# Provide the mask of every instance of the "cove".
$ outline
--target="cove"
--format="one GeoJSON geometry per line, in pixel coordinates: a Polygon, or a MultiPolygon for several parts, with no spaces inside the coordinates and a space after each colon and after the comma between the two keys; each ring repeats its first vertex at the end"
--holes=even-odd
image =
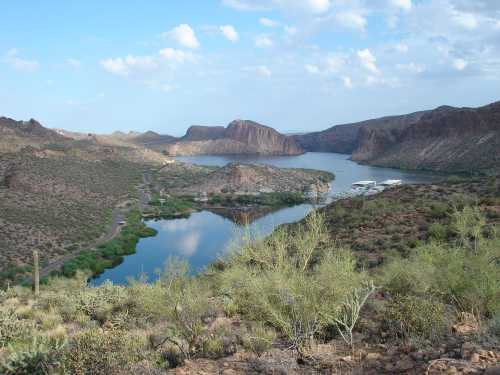
{"type": "MultiPolygon", "coordinates": [[[[145,275],[150,282],[158,278],[157,271],[163,269],[166,261],[171,257],[181,257],[188,261],[193,272],[201,271],[205,266],[224,254],[240,240],[246,228],[240,224],[238,220],[232,220],[222,213],[203,211],[192,214],[189,218],[168,220],[150,220],[145,223],[158,231],[157,236],[139,240],[136,253],[125,257],[122,263],[91,280],[91,285],[99,285],[108,280],[120,285],[127,285],[128,279],[145,275]]],[[[405,183],[422,183],[435,181],[439,176],[429,173],[413,172],[360,165],[350,161],[348,155],[328,153],[308,153],[299,156],[277,157],[220,156],[180,157],[176,160],[202,165],[211,165],[222,166],[230,162],[256,163],[267,164],[287,168],[310,168],[333,172],[335,176],[330,193],[330,200],[348,191],[352,183],[359,180],[374,180],[379,182],[388,179],[401,179],[405,183]]],[[[314,207],[308,204],[302,204],[268,213],[252,222],[247,230],[257,236],[267,236],[279,225],[298,221],[305,217],[314,207]]]]}

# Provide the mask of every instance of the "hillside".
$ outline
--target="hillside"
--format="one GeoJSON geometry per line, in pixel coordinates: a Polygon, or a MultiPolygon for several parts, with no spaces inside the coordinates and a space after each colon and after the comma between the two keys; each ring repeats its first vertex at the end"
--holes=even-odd
{"type": "Polygon", "coordinates": [[[150,150],[133,147],[102,145],[91,139],[74,140],[44,127],[34,120],[27,122],[17,121],[1,118],[0,126],[0,282],[9,279],[13,280],[18,273],[22,274],[31,260],[33,248],[39,249],[43,264],[54,261],[68,254],[92,245],[107,233],[121,215],[116,206],[137,198],[135,186],[142,182],[142,170],[162,166],[169,161],[165,156],[150,150]]]}
{"type": "Polygon", "coordinates": [[[160,178],[168,183],[171,191],[180,194],[198,194],[202,193],[213,194],[225,193],[230,194],[257,194],[262,193],[307,192],[317,194],[329,192],[329,184],[335,176],[327,172],[301,169],[291,169],[279,168],[266,165],[258,165],[231,163],[221,168],[209,169],[202,167],[195,167],[179,163],[164,167],[159,173],[160,178]],[[173,174],[184,166],[195,172],[192,168],[196,168],[197,174],[191,181],[173,186],[174,179],[173,174]]]}
{"type": "Polygon", "coordinates": [[[416,112],[408,115],[396,116],[391,116],[354,123],[339,125],[334,126],[328,129],[323,131],[303,134],[294,136],[297,142],[302,147],[307,151],[316,152],[332,152],[337,153],[350,154],[358,148],[360,136],[360,130],[365,128],[372,129],[376,128],[391,129],[404,127],[419,120],[426,112],[416,112]]]}
{"type": "Polygon", "coordinates": [[[441,171],[468,172],[482,170],[500,170],[500,101],[480,108],[464,108],[440,107],[423,115],[420,120],[405,127],[398,127],[390,129],[376,128],[363,128],[359,134],[359,143],[352,155],[353,160],[366,163],[383,166],[414,169],[425,169],[441,171]]]}
{"type": "Polygon", "coordinates": [[[493,177],[474,180],[449,181],[435,185],[398,187],[364,200],[359,198],[341,200],[311,214],[302,222],[283,227],[264,240],[244,243],[238,250],[220,259],[196,276],[191,276],[185,263],[171,258],[158,281],[136,280],[126,287],[106,283],[98,287],[90,287],[84,274],[69,279],[56,278],[41,286],[40,295],[35,297],[30,289],[18,287],[0,291],[0,372],[8,374],[31,374],[40,369],[53,373],[124,375],[129,374],[367,374],[476,374],[495,375],[500,369],[499,315],[500,311],[499,247],[500,181],[493,177]],[[382,262],[371,262],[371,270],[364,267],[370,254],[350,245],[368,236],[375,253],[386,255],[382,262]]]}
{"type": "Polygon", "coordinates": [[[272,155],[297,155],[303,153],[302,148],[295,142],[293,138],[283,135],[271,128],[251,121],[243,120],[236,120],[229,124],[226,128],[216,127],[191,127],[185,136],[176,142],[166,145],[165,150],[170,156],[213,154],[249,154],[272,155]]]}
{"type": "Polygon", "coordinates": [[[500,101],[480,108],[457,108],[445,106],[430,111],[418,112],[408,115],[387,117],[351,124],[335,126],[325,131],[295,136],[296,141],[307,151],[335,152],[352,154],[352,160],[378,166],[412,169],[421,169],[448,172],[500,171],[500,101]]]}

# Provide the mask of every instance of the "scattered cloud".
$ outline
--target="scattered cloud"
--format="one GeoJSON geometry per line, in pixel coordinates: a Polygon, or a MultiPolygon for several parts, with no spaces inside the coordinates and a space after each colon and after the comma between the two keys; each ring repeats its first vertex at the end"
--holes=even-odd
{"type": "Polygon", "coordinates": [[[184,47],[192,49],[196,49],[200,47],[200,43],[197,38],[194,30],[187,24],[182,24],[163,34],[163,36],[172,39],[180,45],[184,47]]]}
{"type": "Polygon", "coordinates": [[[82,65],[81,61],[76,59],[71,58],[67,58],[69,59],[66,59],[66,64],[74,68],[80,68],[82,65]]]}
{"type": "Polygon", "coordinates": [[[345,88],[351,89],[353,88],[353,84],[352,80],[349,76],[345,76],[343,77],[342,78],[343,84],[345,88]]]}
{"type": "Polygon", "coordinates": [[[365,49],[357,52],[357,55],[360,62],[363,67],[369,71],[374,74],[380,74],[380,72],[376,65],[376,59],[369,49],[365,49]]]}
{"type": "Polygon", "coordinates": [[[343,27],[355,30],[361,31],[365,31],[366,26],[367,22],[366,18],[360,13],[353,10],[342,12],[337,13],[335,17],[338,24],[343,27]]]}
{"type": "Polygon", "coordinates": [[[406,72],[413,74],[419,74],[425,71],[426,69],[425,65],[416,63],[414,62],[409,62],[411,63],[401,64],[397,64],[396,67],[398,70],[406,72]]]}
{"type": "Polygon", "coordinates": [[[311,74],[319,74],[320,72],[320,70],[318,66],[309,64],[306,64],[305,67],[306,71],[311,74]]]}
{"type": "Polygon", "coordinates": [[[194,62],[196,59],[192,52],[180,50],[181,49],[167,48],[166,48],[159,51],[159,55],[164,59],[167,61],[172,62],[180,63],[189,62],[194,62]]]}
{"type": "Polygon", "coordinates": [[[38,70],[40,66],[39,62],[35,60],[30,60],[19,57],[19,49],[10,49],[6,54],[2,60],[5,63],[9,65],[14,69],[21,72],[30,73],[34,72],[38,70]]]}
{"type": "Polygon", "coordinates": [[[297,34],[298,30],[296,27],[290,26],[285,26],[284,29],[285,33],[290,36],[293,36],[297,34]]]}
{"type": "Polygon", "coordinates": [[[455,69],[459,71],[463,71],[468,65],[468,62],[463,59],[459,58],[455,59],[454,59],[452,64],[455,69]]]}
{"type": "Polygon", "coordinates": [[[238,33],[233,26],[229,25],[223,25],[225,26],[220,26],[220,30],[221,32],[229,41],[234,42],[238,42],[239,38],[239,34],[238,33]]]}
{"type": "Polygon", "coordinates": [[[259,19],[260,24],[264,26],[273,28],[276,27],[280,26],[280,23],[274,20],[267,18],[263,17],[259,19]]]}
{"type": "Polygon", "coordinates": [[[408,12],[412,10],[412,5],[413,7],[412,0],[390,0],[390,4],[395,7],[403,10],[406,12],[408,12]]]}
{"type": "Polygon", "coordinates": [[[332,4],[332,0],[222,0],[222,4],[237,10],[244,11],[260,11],[277,9],[290,12],[306,12],[312,14],[322,14],[328,11],[332,4]]]}
{"type": "Polygon", "coordinates": [[[272,72],[269,67],[268,67],[264,65],[259,65],[261,66],[254,66],[246,67],[242,70],[249,72],[255,73],[260,76],[266,77],[270,77],[272,76],[272,72]]]}
{"type": "Polygon", "coordinates": [[[119,57],[117,58],[109,58],[102,61],[101,62],[102,67],[107,71],[113,74],[122,76],[126,76],[130,75],[133,71],[137,70],[142,71],[150,71],[155,69],[159,66],[154,57],[150,56],[137,56],[129,55],[124,58],[119,57]]]}
{"type": "Polygon", "coordinates": [[[271,37],[265,34],[259,34],[255,39],[255,46],[259,48],[269,48],[274,46],[274,43],[271,37]]]}

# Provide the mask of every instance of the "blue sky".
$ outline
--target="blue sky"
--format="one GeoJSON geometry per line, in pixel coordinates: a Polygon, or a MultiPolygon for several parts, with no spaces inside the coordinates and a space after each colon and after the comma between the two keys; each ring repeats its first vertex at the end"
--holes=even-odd
{"type": "Polygon", "coordinates": [[[79,131],[106,133],[116,130],[155,131],[179,136],[192,124],[225,125],[235,118],[252,119],[286,132],[320,130],[336,124],[432,108],[440,105],[477,106],[500,100],[500,2],[496,0],[290,0],[57,0],[25,0],[0,2],[0,115],[21,119],[36,118],[47,126],[79,131]]]}

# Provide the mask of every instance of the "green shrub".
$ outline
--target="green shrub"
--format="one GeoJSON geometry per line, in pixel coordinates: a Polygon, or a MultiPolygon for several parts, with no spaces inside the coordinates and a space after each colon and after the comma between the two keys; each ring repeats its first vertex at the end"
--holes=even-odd
{"type": "Polygon", "coordinates": [[[254,354],[258,357],[260,357],[266,352],[271,349],[275,339],[276,339],[276,332],[271,328],[266,327],[265,325],[260,322],[253,323],[248,332],[245,333],[242,338],[243,343],[243,347],[254,354]]]}
{"type": "Polygon", "coordinates": [[[407,338],[415,338],[436,339],[442,335],[446,329],[445,310],[445,306],[440,302],[427,297],[409,296],[397,296],[392,300],[387,309],[387,314],[386,319],[390,329],[395,334],[407,338]]]}
{"type": "Polygon", "coordinates": [[[5,347],[10,344],[20,341],[24,341],[30,338],[34,330],[35,326],[34,321],[22,319],[16,311],[14,307],[8,306],[0,306],[0,348],[5,347]]]}
{"type": "Polygon", "coordinates": [[[42,338],[36,337],[28,345],[18,346],[9,346],[9,356],[0,361],[0,373],[7,375],[48,375],[58,373],[63,365],[63,349],[65,345],[64,341],[52,343],[42,338]]]}
{"type": "Polygon", "coordinates": [[[347,295],[360,285],[365,275],[356,271],[356,263],[350,252],[337,246],[329,238],[327,229],[323,217],[315,213],[307,217],[305,226],[300,226],[293,235],[283,229],[278,230],[269,238],[260,242],[247,244],[229,260],[229,266],[219,277],[220,294],[230,297],[237,307],[238,311],[252,321],[261,321],[275,328],[286,337],[290,344],[301,356],[314,337],[322,332],[339,312],[347,295]]]}
{"type": "Polygon", "coordinates": [[[127,368],[132,364],[141,360],[140,351],[144,344],[137,336],[130,336],[126,332],[113,330],[109,331],[105,331],[101,329],[93,329],[77,333],[72,339],[65,360],[65,364],[67,372],[75,375],[98,374],[102,374],[117,375],[125,373],[127,368]]]}
{"type": "Polygon", "coordinates": [[[447,233],[447,228],[443,225],[439,223],[434,223],[429,226],[428,232],[430,238],[437,241],[442,241],[446,239],[447,233]]]}
{"type": "Polygon", "coordinates": [[[429,210],[429,214],[431,218],[437,219],[441,219],[446,217],[449,211],[450,207],[447,203],[443,202],[432,202],[434,203],[430,204],[429,210]]]}

